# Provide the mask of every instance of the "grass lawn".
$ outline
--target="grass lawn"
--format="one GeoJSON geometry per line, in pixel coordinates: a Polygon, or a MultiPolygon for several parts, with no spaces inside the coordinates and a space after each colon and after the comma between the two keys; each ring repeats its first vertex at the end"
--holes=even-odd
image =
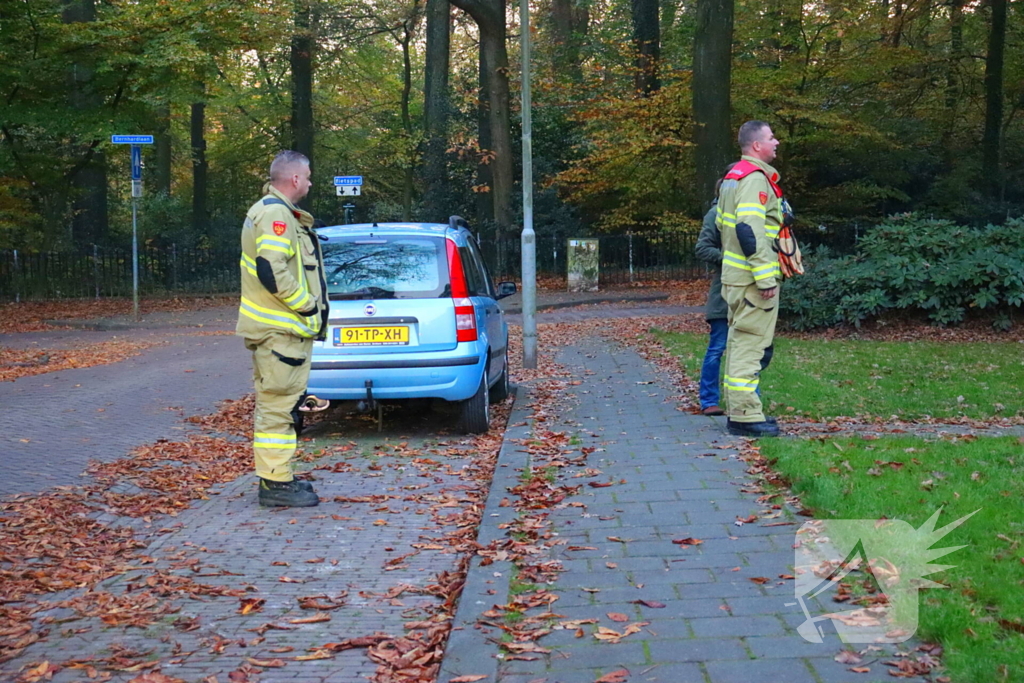
{"type": "Polygon", "coordinates": [[[850,437],[821,440],[774,439],[761,441],[762,454],[775,463],[775,468],[792,482],[793,490],[820,519],[900,519],[917,528],[936,510],[943,507],[936,529],[976,510],[981,510],[934,546],[938,548],[961,545],[968,546],[935,562],[956,567],[924,577],[948,585],[950,589],[929,589],[922,592],[918,636],[943,644],[948,674],[955,683],[992,683],[1024,680],[1024,517],[1021,502],[1024,497],[1024,447],[1016,437],[981,438],[970,441],[926,441],[917,437],[885,437],[872,440],[850,437]]]}
{"type": "MultiPolygon", "coordinates": [[[[761,378],[761,390],[772,412],[779,415],[792,414],[818,419],[840,416],[897,416],[902,419],[916,419],[927,416],[945,418],[963,416],[974,418],[1006,417],[1021,413],[1020,388],[1024,383],[1024,344],[1014,342],[988,343],[883,342],[871,341],[813,341],[777,338],[775,354],[771,365],[761,378]]],[[[707,341],[706,335],[655,331],[656,336],[680,359],[690,377],[698,377],[707,341]]]]}

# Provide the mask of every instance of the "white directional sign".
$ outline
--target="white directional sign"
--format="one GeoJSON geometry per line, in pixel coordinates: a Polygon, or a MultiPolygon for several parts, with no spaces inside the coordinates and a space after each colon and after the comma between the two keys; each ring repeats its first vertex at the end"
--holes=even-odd
{"type": "Polygon", "coordinates": [[[363,183],[363,176],[336,176],[334,179],[334,186],[361,186],[363,183]]]}
{"type": "Polygon", "coordinates": [[[336,185],[336,192],[337,196],[361,196],[361,185],[336,185]]]}

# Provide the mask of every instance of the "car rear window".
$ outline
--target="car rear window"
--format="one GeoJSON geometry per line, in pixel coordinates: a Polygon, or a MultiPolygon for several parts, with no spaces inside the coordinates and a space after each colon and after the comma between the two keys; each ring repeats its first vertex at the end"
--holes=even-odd
{"type": "Polygon", "coordinates": [[[439,237],[413,236],[347,236],[331,238],[322,244],[327,288],[330,299],[436,298],[447,294],[449,282],[444,239],[439,237]]]}

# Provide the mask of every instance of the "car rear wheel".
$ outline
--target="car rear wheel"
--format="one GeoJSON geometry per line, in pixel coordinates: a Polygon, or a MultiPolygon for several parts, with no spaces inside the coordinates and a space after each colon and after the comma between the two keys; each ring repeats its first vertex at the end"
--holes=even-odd
{"type": "Polygon", "coordinates": [[[485,372],[476,393],[470,398],[461,402],[460,407],[459,427],[461,431],[471,434],[486,433],[489,428],[489,394],[485,372]]]}
{"type": "Polygon", "coordinates": [[[498,403],[505,400],[508,396],[510,392],[509,382],[508,363],[507,352],[503,361],[503,366],[502,373],[497,382],[491,388],[489,398],[491,403],[498,403]]]}

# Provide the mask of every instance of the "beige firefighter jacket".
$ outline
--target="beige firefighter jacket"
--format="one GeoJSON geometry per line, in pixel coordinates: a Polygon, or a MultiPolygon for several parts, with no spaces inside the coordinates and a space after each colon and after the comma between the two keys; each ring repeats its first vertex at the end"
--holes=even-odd
{"type": "Polygon", "coordinates": [[[723,253],[721,282],[725,285],[744,286],[755,284],[759,290],[775,288],[781,279],[777,252],[773,248],[774,241],[778,236],[782,219],[781,201],[776,195],[768,178],[778,183],[779,174],[771,165],[752,157],[743,155],[742,160],[750,162],[760,168],[764,173],[753,172],[738,180],[727,177],[722,184],[718,202],[716,223],[721,234],[723,253]],[[743,223],[750,227],[750,231],[736,229],[743,223]]]}
{"type": "Polygon", "coordinates": [[[236,334],[258,343],[274,332],[284,332],[302,338],[324,339],[328,310],[321,251],[318,236],[312,231],[313,219],[309,213],[297,208],[274,188],[268,185],[264,187],[265,195],[247,211],[241,235],[241,297],[236,334]]]}

